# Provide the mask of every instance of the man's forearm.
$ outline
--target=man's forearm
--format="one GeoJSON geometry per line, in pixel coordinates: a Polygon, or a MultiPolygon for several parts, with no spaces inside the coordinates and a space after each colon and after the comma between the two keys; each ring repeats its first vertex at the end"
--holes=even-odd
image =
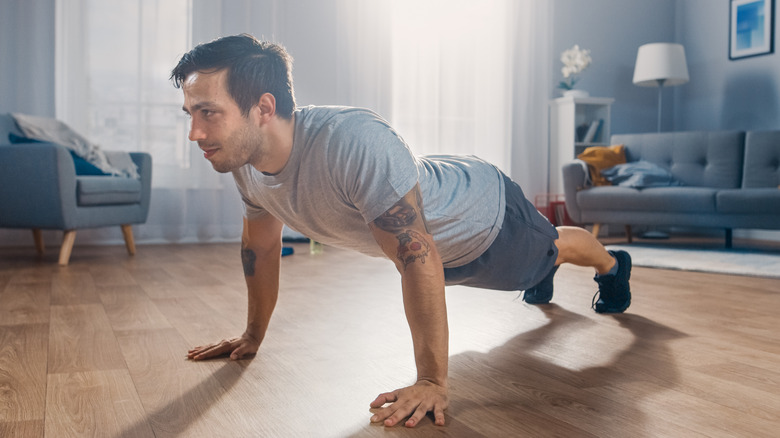
{"type": "Polygon", "coordinates": [[[417,381],[426,380],[442,386],[447,386],[448,362],[448,327],[443,274],[440,261],[437,268],[435,258],[428,261],[428,266],[422,265],[411,267],[403,274],[402,283],[405,311],[412,335],[414,346],[415,360],[418,374],[417,381]]]}
{"type": "Polygon", "coordinates": [[[281,244],[277,247],[263,250],[259,250],[242,245],[242,260],[247,287],[248,300],[247,333],[260,341],[264,338],[278,297],[281,248],[281,244]]]}

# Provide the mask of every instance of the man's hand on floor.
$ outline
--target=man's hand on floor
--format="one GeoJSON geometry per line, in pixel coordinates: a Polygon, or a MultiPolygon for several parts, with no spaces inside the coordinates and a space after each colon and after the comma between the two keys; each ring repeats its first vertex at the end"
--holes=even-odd
{"type": "Polygon", "coordinates": [[[377,409],[375,415],[371,418],[371,422],[384,422],[384,425],[390,427],[395,425],[405,418],[411,416],[404,424],[407,428],[416,426],[427,413],[433,411],[436,425],[443,426],[445,422],[444,410],[448,407],[448,392],[447,388],[423,379],[412,386],[381,394],[370,404],[371,408],[377,409]],[[382,408],[386,403],[392,404],[382,408]]]}
{"type": "Polygon", "coordinates": [[[260,341],[245,332],[241,337],[234,338],[227,340],[223,340],[219,342],[196,347],[188,351],[187,358],[191,360],[201,360],[230,354],[230,360],[237,360],[249,355],[255,354],[259,349],[260,341]]]}

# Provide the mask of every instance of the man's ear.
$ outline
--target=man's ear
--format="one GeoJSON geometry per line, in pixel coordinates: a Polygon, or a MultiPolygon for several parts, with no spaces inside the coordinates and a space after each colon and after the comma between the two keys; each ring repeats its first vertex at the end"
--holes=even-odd
{"type": "Polygon", "coordinates": [[[258,115],[263,122],[271,119],[275,114],[276,103],[275,98],[271,93],[265,93],[261,95],[257,105],[254,108],[258,111],[258,115]]]}

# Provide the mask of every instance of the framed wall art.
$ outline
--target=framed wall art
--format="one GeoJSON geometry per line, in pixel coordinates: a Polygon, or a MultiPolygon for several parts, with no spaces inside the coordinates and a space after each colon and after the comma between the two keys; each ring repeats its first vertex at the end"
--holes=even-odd
{"type": "Polygon", "coordinates": [[[774,0],[730,0],[729,52],[729,59],[733,60],[773,53],[774,49],[774,0]]]}

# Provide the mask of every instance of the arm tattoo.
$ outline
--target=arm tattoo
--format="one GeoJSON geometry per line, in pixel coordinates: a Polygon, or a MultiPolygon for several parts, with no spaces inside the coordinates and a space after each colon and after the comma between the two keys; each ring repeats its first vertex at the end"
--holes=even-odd
{"type": "Polygon", "coordinates": [[[249,277],[254,276],[255,272],[256,255],[254,251],[246,248],[242,246],[241,253],[241,257],[245,276],[249,277]]]}
{"type": "Polygon", "coordinates": [[[430,245],[425,235],[410,228],[417,222],[418,217],[422,220],[422,224],[426,234],[430,234],[424,215],[422,205],[422,197],[418,185],[415,189],[413,204],[403,198],[384,213],[374,220],[374,224],[380,229],[394,234],[398,242],[396,257],[402,263],[404,268],[418,260],[423,264],[430,251],[430,245]]]}
{"type": "Polygon", "coordinates": [[[429,252],[430,246],[423,235],[413,230],[407,230],[396,235],[399,242],[397,253],[397,258],[403,263],[404,269],[409,265],[419,259],[424,265],[425,259],[429,252]]]}
{"type": "Polygon", "coordinates": [[[394,205],[374,221],[374,222],[380,229],[391,232],[398,231],[413,224],[417,218],[417,213],[413,206],[409,204],[406,200],[402,198],[394,205]]]}

